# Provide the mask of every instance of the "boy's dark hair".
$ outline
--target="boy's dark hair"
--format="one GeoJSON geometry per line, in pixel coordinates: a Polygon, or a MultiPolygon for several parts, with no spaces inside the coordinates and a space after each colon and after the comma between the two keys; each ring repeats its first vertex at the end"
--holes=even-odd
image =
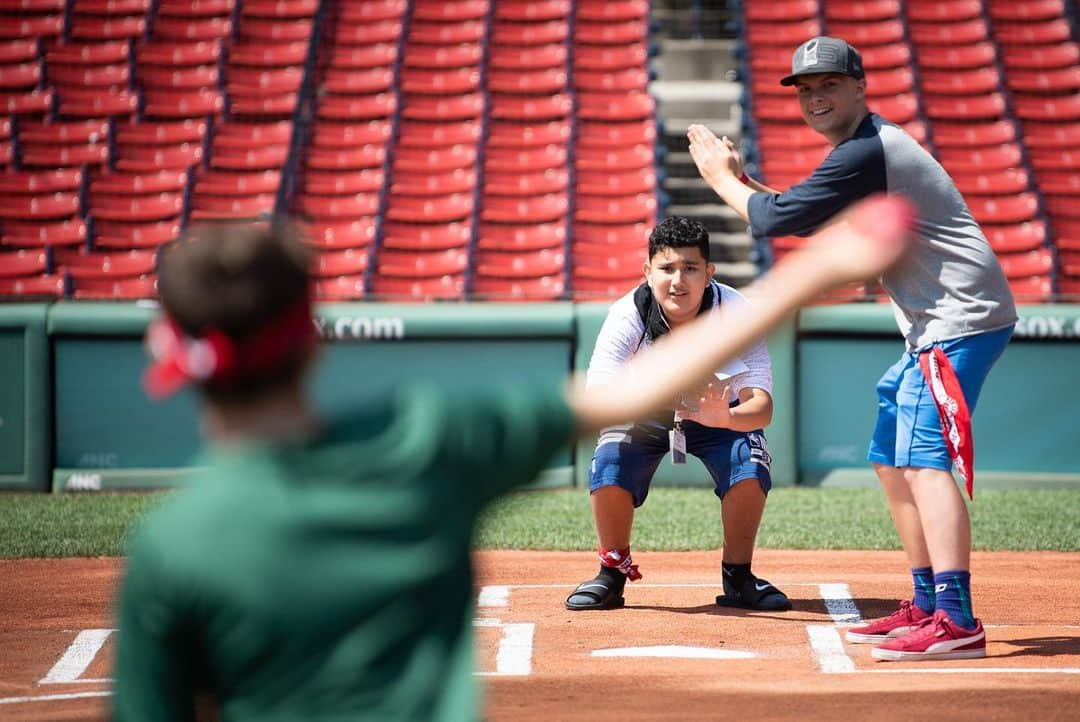
{"type": "MultiPolygon", "coordinates": [[[[217,329],[235,341],[242,342],[301,301],[310,293],[308,273],[309,253],[293,227],[284,223],[262,224],[221,223],[196,227],[164,251],[158,268],[158,286],[161,306],[186,334],[196,337],[217,329]]],[[[262,373],[231,380],[227,385],[210,381],[199,386],[211,400],[226,402],[246,401],[270,390],[286,386],[296,381],[307,360],[305,353],[299,353],[281,364],[262,373]]]]}
{"type": "Polygon", "coordinates": [[[648,256],[651,260],[656,253],[665,248],[676,248],[697,247],[700,251],[703,258],[708,262],[710,257],[709,240],[708,232],[704,225],[697,221],[684,217],[675,216],[666,218],[655,226],[649,237],[648,256]]]}

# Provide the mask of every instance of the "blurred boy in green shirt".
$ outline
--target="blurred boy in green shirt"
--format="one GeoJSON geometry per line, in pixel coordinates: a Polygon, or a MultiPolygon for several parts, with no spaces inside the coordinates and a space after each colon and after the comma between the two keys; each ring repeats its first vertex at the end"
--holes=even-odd
{"type": "Polygon", "coordinates": [[[147,517],[134,540],[120,596],[114,710],[117,722],[195,719],[196,698],[208,698],[222,720],[465,720],[477,718],[472,659],[470,542],[478,512],[498,494],[533,480],[553,453],[576,433],[587,433],[659,410],[826,287],[877,274],[899,255],[908,221],[906,206],[894,200],[877,200],[747,292],[755,301],[751,308],[708,314],[638,358],[621,380],[602,389],[520,387],[465,394],[422,384],[399,388],[337,420],[318,420],[302,388],[316,348],[304,246],[284,227],[214,227],[165,252],[158,275],[163,315],[147,333],[154,362],[145,379],[148,392],[159,397],[193,382],[201,393],[203,430],[210,443],[201,473],[147,517]]]}

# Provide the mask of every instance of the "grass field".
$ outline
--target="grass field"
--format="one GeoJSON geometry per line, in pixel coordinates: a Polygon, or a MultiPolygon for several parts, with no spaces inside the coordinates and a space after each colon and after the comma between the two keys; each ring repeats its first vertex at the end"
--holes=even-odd
{"type": "MultiPolygon", "coordinates": [[[[0,558],[106,556],[121,555],[125,537],[148,508],[164,497],[164,493],[36,494],[0,494],[0,558]]],[[[759,535],[759,548],[880,550],[900,548],[881,491],[874,489],[778,488],[771,493],[759,535]]],[[[971,509],[975,550],[1031,550],[1080,551],[1080,490],[987,490],[980,490],[971,509]]],[[[587,495],[583,490],[519,492],[500,501],[484,514],[475,545],[488,549],[589,550],[596,546],[587,495]]],[[[718,504],[710,489],[655,488],[635,519],[634,548],[661,551],[716,549],[723,543],[718,504]]]]}

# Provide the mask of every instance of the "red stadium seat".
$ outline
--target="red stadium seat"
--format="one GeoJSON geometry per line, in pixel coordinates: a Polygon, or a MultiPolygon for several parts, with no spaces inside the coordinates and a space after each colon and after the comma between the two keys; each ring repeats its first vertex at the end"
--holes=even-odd
{"type": "MultiPolygon", "coordinates": [[[[290,41],[271,43],[262,41],[258,42],[235,42],[229,49],[229,63],[235,66],[248,66],[266,68],[302,65],[306,59],[308,51],[308,43],[301,41],[290,41]]],[[[396,47],[390,46],[375,46],[379,47],[389,47],[393,54],[388,62],[392,64],[396,58],[396,47]]],[[[342,67],[331,59],[330,67],[342,67]]],[[[340,48],[344,51],[348,48],[340,48]]]]}
{"type": "Polygon", "coordinates": [[[228,122],[219,124],[215,130],[214,149],[236,150],[241,149],[248,150],[252,149],[261,150],[269,146],[280,146],[289,144],[292,138],[293,126],[291,120],[266,123],[228,122]]]}
{"type": "MultiPolygon", "coordinates": [[[[320,119],[339,120],[354,123],[364,120],[387,118],[393,115],[397,108],[397,97],[395,93],[388,92],[369,96],[323,96],[318,105],[317,114],[320,119]]],[[[480,113],[476,113],[469,117],[478,117],[480,113]]],[[[480,98],[481,108],[483,102],[480,98]]]]}
{"type": "Polygon", "coordinates": [[[577,141],[578,147],[616,147],[641,144],[651,144],[655,142],[657,134],[655,122],[649,118],[641,120],[635,120],[618,123],[596,122],[581,122],[578,126],[578,132],[577,141]]]}
{"type": "Polygon", "coordinates": [[[651,95],[641,92],[617,93],[581,92],[578,96],[579,105],[578,117],[583,120],[626,121],[651,118],[655,115],[655,101],[651,95]]]}
{"type": "Polygon", "coordinates": [[[373,216],[379,210],[379,198],[377,193],[359,193],[346,196],[318,196],[306,194],[299,195],[296,200],[299,212],[311,219],[353,219],[362,217],[373,216]]]}
{"type": "Polygon", "coordinates": [[[478,276],[505,278],[531,278],[561,274],[565,267],[565,253],[560,249],[549,248],[540,250],[516,252],[482,250],[478,252],[474,262],[474,267],[478,276]]]}
{"type": "Polygon", "coordinates": [[[826,18],[830,21],[848,21],[871,22],[895,19],[900,17],[901,11],[899,0],[873,0],[849,2],[845,1],[830,0],[824,7],[826,18]]]}
{"type": "Polygon", "coordinates": [[[14,172],[0,173],[0,194],[21,194],[44,195],[57,192],[68,191],[78,192],[82,187],[84,179],[82,170],[75,168],[66,168],[41,171],[14,172]]]}
{"type": "Polygon", "coordinates": [[[481,20],[485,18],[488,12],[489,4],[488,0],[461,0],[451,3],[447,3],[436,0],[417,0],[414,4],[412,19],[423,21],[446,22],[450,23],[470,20],[481,20]]]}
{"type": "Polygon", "coordinates": [[[111,221],[140,222],[161,220],[179,217],[183,210],[183,196],[177,193],[160,193],[153,195],[127,196],[93,195],[90,202],[91,214],[95,219],[111,221]]]}
{"type": "Polygon", "coordinates": [[[270,96],[299,91],[303,78],[303,68],[290,66],[271,68],[231,66],[228,73],[228,90],[231,94],[244,95],[270,96]]]}
{"type": "Polygon", "coordinates": [[[59,98],[59,111],[61,115],[76,118],[99,118],[109,116],[129,116],[135,113],[138,106],[138,98],[135,92],[124,90],[86,89],[79,90],[72,88],[65,91],[59,98]]]}
{"type": "Polygon", "coordinates": [[[1001,118],[1006,115],[1006,107],[1004,97],[999,93],[995,92],[977,96],[960,97],[954,96],[923,94],[926,114],[935,120],[992,120],[1001,118]]]}
{"type": "Polygon", "coordinates": [[[147,117],[158,118],[193,118],[218,114],[224,109],[224,97],[219,90],[212,88],[200,88],[189,90],[147,90],[144,95],[144,113],[147,117]]]}
{"type": "Polygon", "coordinates": [[[576,155],[576,166],[579,171],[606,171],[611,172],[630,171],[653,166],[653,151],[648,145],[638,145],[616,150],[608,149],[582,148],[576,155]]]}
{"type": "MultiPolygon", "coordinates": [[[[449,69],[462,68],[479,68],[483,58],[483,49],[480,42],[451,45],[431,45],[411,44],[407,45],[402,59],[405,66],[411,68],[449,69]]],[[[388,50],[378,53],[382,60],[377,66],[391,66],[397,58],[397,47],[387,45],[388,50]]]]}
{"type": "Polygon", "coordinates": [[[342,69],[329,69],[324,77],[323,86],[326,92],[345,94],[361,94],[381,92],[389,90],[393,88],[395,77],[393,67],[376,67],[363,69],[346,68],[342,69]]]}
{"type": "Polygon", "coordinates": [[[45,123],[26,121],[21,122],[19,126],[19,138],[22,143],[55,145],[60,144],[83,144],[102,143],[107,141],[109,132],[109,125],[107,121],[97,120],[84,121],[45,123]]]}
{"type": "Polygon", "coordinates": [[[1075,42],[1070,41],[1047,46],[1009,45],[1002,46],[1001,53],[1003,62],[1010,70],[1019,68],[1040,70],[1069,67],[1080,63],[1080,46],[1075,42]]]}
{"type": "Polygon", "coordinates": [[[821,24],[816,17],[792,21],[772,22],[755,22],[748,25],[744,38],[748,40],[751,47],[757,47],[781,45],[794,47],[809,38],[822,34],[821,24]]]}
{"type": "MultiPolygon", "coordinates": [[[[533,70],[555,68],[565,68],[568,52],[565,43],[534,46],[497,46],[491,47],[489,65],[493,68],[498,68],[505,71],[514,70],[533,70]]],[[[579,54],[575,52],[575,65],[579,67],[579,54]]]]}
{"type": "MultiPolygon", "coordinates": [[[[396,43],[401,36],[403,25],[400,19],[385,19],[376,22],[366,23],[339,22],[332,35],[333,40],[340,44],[350,46],[362,46],[383,43],[396,43]]],[[[352,7],[356,3],[347,3],[344,7],[352,7]]],[[[367,2],[358,4],[362,6],[371,4],[367,2]]]]}
{"type": "Polygon", "coordinates": [[[268,169],[268,170],[239,172],[212,170],[200,175],[195,186],[197,193],[203,195],[238,196],[254,196],[277,193],[281,180],[281,169],[268,169]]]}
{"type": "MultiPolygon", "coordinates": [[[[307,167],[316,170],[351,170],[381,168],[385,161],[386,155],[386,147],[379,145],[365,145],[354,148],[310,148],[306,160],[307,167]]],[[[282,165],[288,149],[282,148],[280,152],[280,162],[273,163],[276,167],[282,165]]]]}
{"type": "Polygon", "coordinates": [[[506,302],[513,301],[552,301],[562,298],[565,292],[565,286],[562,273],[553,275],[531,278],[509,278],[477,276],[473,284],[473,293],[478,297],[489,300],[506,302]]]}
{"type": "Polygon", "coordinates": [[[254,149],[248,149],[218,148],[211,156],[210,167],[240,171],[279,169],[284,166],[288,156],[288,145],[272,145],[264,148],[254,149]]]}
{"type": "MultiPolygon", "coordinates": [[[[484,109],[484,96],[480,93],[469,93],[464,95],[442,97],[438,96],[416,96],[409,99],[404,105],[402,112],[403,116],[408,119],[439,121],[474,119],[480,119],[484,109]]],[[[569,107],[569,98],[566,103],[569,107]]]]}
{"type": "Polygon", "coordinates": [[[1073,171],[1041,171],[1038,176],[1038,183],[1041,191],[1048,195],[1080,195],[1080,175],[1073,171]]]}
{"type": "Polygon", "coordinates": [[[196,41],[217,40],[229,37],[232,33],[233,27],[231,18],[218,16],[202,17],[174,17],[160,14],[155,19],[153,27],[153,33],[156,38],[183,41],[196,41]]]}
{"type": "Polygon", "coordinates": [[[1044,221],[1035,220],[1017,224],[985,226],[983,230],[993,250],[997,253],[1028,251],[1044,246],[1047,240],[1047,230],[1044,221]]]}
{"type": "Polygon", "coordinates": [[[24,166],[53,168],[58,167],[69,167],[87,165],[102,165],[108,163],[109,155],[108,145],[102,144],[85,144],[83,145],[46,146],[24,146],[21,155],[21,161],[24,166]]]}
{"type": "Polygon", "coordinates": [[[1021,168],[1012,167],[1001,170],[980,170],[976,172],[956,172],[952,166],[946,165],[958,188],[965,195],[993,195],[1025,192],[1031,188],[1030,179],[1027,172],[1021,168]]]}
{"type": "Polygon", "coordinates": [[[575,44],[620,45],[644,42],[648,34],[648,24],[646,18],[634,19],[635,20],[609,22],[605,21],[589,21],[579,20],[575,27],[574,40],[575,44]]]}
{"type": "Polygon", "coordinates": [[[946,23],[972,20],[982,16],[983,8],[983,3],[978,0],[920,0],[916,2],[907,2],[906,7],[909,21],[922,22],[941,22],[946,23]]]}
{"type": "Polygon", "coordinates": [[[313,195],[347,195],[359,193],[368,193],[380,191],[383,187],[385,178],[382,169],[367,168],[358,170],[342,171],[323,171],[307,169],[302,176],[301,190],[313,195]]]}
{"type": "Polygon", "coordinates": [[[804,20],[818,17],[819,4],[817,0],[780,0],[776,2],[764,3],[749,3],[744,6],[745,17],[749,21],[781,21],[804,20]]]}
{"type": "Polygon", "coordinates": [[[1036,22],[1018,22],[1014,23],[1002,21],[995,23],[995,36],[998,42],[1003,44],[1046,45],[1064,42],[1072,40],[1071,29],[1067,20],[1060,16],[1054,19],[1036,22]]]}
{"type": "Polygon", "coordinates": [[[192,199],[192,209],[190,217],[196,220],[239,220],[254,219],[273,213],[277,195],[271,193],[246,196],[221,196],[196,194],[192,199]]]}
{"type": "Polygon", "coordinates": [[[493,96],[490,113],[490,117],[496,120],[537,121],[554,120],[569,117],[573,108],[573,102],[569,94],[563,93],[556,93],[545,96],[525,96],[499,95],[493,96]]]}
{"type": "Polygon", "coordinates": [[[49,255],[45,250],[36,249],[32,250],[0,251],[0,278],[12,278],[36,275],[46,273],[49,265],[49,255]]]}
{"type": "Polygon", "coordinates": [[[478,68],[460,68],[437,70],[422,68],[407,68],[402,71],[400,82],[401,89],[407,93],[430,95],[447,95],[469,93],[477,90],[480,86],[480,73],[478,68]]]}
{"type": "Polygon", "coordinates": [[[54,101],[54,96],[51,89],[37,89],[27,92],[16,92],[10,93],[0,92],[0,112],[12,115],[44,115],[49,113],[52,109],[54,101]]]}
{"type": "Polygon", "coordinates": [[[577,223],[574,227],[574,243],[620,246],[624,247],[628,245],[636,244],[640,247],[643,239],[647,238],[651,224],[640,223],[615,225],[607,224],[577,223]]]}
{"type": "Polygon", "coordinates": [[[611,22],[628,21],[647,17],[649,10],[649,4],[647,0],[579,0],[576,4],[576,19],[581,20],[611,22]]]}
{"type": "Polygon", "coordinates": [[[494,3],[494,16],[496,20],[535,22],[566,19],[569,15],[571,8],[570,0],[500,0],[494,3]]]}
{"type": "Polygon", "coordinates": [[[843,38],[857,47],[866,47],[891,44],[904,41],[904,23],[898,19],[882,20],[868,23],[860,22],[842,22],[830,21],[829,26],[829,32],[843,38]]]}
{"type": "Polygon", "coordinates": [[[533,195],[562,192],[568,188],[569,180],[569,172],[561,167],[538,172],[525,173],[511,172],[488,172],[485,177],[485,194],[511,196],[533,195]]]}
{"type": "Polygon", "coordinates": [[[465,275],[449,275],[433,278],[415,278],[383,277],[378,275],[374,278],[372,291],[374,295],[388,299],[422,301],[437,299],[444,300],[458,300],[464,297],[465,275]]]}
{"type": "Polygon", "coordinates": [[[399,147],[440,148],[462,144],[475,145],[481,138],[481,126],[478,122],[470,120],[456,122],[444,123],[431,123],[411,121],[403,123],[399,133],[398,142],[399,147]]]}
{"type": "Polygon", "coordinates": [[[471,216],[474,204],[472,195],[459,193],[444,196],[414,197],[404,196],[392,197],[385,216],[392,220],[410,222],[446,222],[465,219],[471,216]]]}
{"type": "Polygon", "coordinates": [[[80,15],[72,15],[69,31],[69,36],[77,40],[113,40],[142,37],[146,34],[147,26],[146,16],[120,16],[104,17],[80,15]]]}
{"type": "Polygon", "coordinates": [[[467,20],[459,22],[451,23],[417,21],[410,23],[409,38],[410,42],[441,45],[452,45],[462,43],[474,43],[483,41],[485,33],[485,22],[481,20],[467,20]]]}
{"type": "Polygon", "coordinates": [[[991,42],[981,41],[975,43],[955,46],[947,45],[926,45],[920,48],[918,58],[920,67],[930,70],[938,70],[942,71],[984,68],[992,66],[995,62],[996,54],[994,46],[991,42]]]}
{"type": "Polygon", "coordinates": [[[86,223],[80,218],[70,218],[62,221],[27,222],[4,219],[0,233],[0,243],[10,247],[33,248],[48,246],[76,246],[85,244],[87,237],[86,223]]]}
{"type": "MultiPolygon", "coordinates": [[[[542,146],[551,144],[562,145],[569,141],[571,132],[570,121],[565,119],[534,123],[494,122],[489,125],[486,147],[490,149],[499,148],[516,148],[542,146]]],[[[583,123],[579,127],[581,133],[589,124],[583,123]]]]}
{"type": "Polygon", "coordinates": [[[12,278],[0,278],[0,295],[5,296],[34,297],[54,297],[58,298],[64,296],[66,291],[66,285],[64,277],[53,275],[36,275],[31,276],[12,278]]]}
{"type": "Polygon", "coordinates": [[[79,199],[76,193],[48,193],[40,195],[6,195],[0,196],[0,218],[19,220],[42,220],[67,218],[75,215],[79,209],[79,199]]]}
{"type": "Polygon", "coordinates": [[[390,139],[392,127],[389,120],[380,119],[361,123],[315,123],[311,129],[311,145],[318,147],[349,147],[367,144],[384,144],[390,139]]]}
{"type": "Polygon", "coordinates": [[[648,79],[648,73],[644,67],[633,67],[624,69],[593,71],[580,70],[574,73],[574,86],[581,91],[588,92],[646,92],[648,79]]]}
{"type": "Polygon", "coordinates": [[[1053,282],[1051,276],[1034,276],[1025,278],[1009,278],[1009,285],[1017,302],[1024,303],[1044,303],[1050,301],[1053,294],[1053,282]]]}
{"type": "Polygon", "coordinates": [[[220,37],[190,41],[157,41],[137,46],[137,62],[140,67],[152,65],[170,67],[208,65],[217,63],[222,56],[222,45],[220,37]]]}
{"type": "Polygon", "coordinates": [[[477,171],[472,168],[457,168],[448,172],[428,173],[420,171],[408,172],[395,172],[390,189],[391,194],[396,195],[425,196],[435,196],[453,193],[471,193],[475,188],[477,180],[477,171]]]}
{"type": "Polygon", "coordinates": [[[314,16],[319,4],[318,0],[289,0],[285,2],[278,0],[245,0],[241,8],[242,14],[246,16],[273,18],[309,18],[314,16]]]}
{"type": "Polygon", "coordinates": [[[522,149],[514,148],[489,148],[485,160],[485,169],[489,172],[535,172],[555,168],[565,168],[568,156],[566,147],[552,144],[544,147],[522,149]]]}
{"type": "Polygon", "coordinates": [[[154,146],[130,146],[118,147],[115,165],[118,170],[130,172],[143,172],[163,170],[185,170],[201,162],[204,153],[202,144],[194,143],[177,144],[154,146]]]}
{"type": "Polygon", "coordinates": [[[1027,122],[1023,125],[1024,135],[1024,142],[1029,148],[1036,149],[1056,148],[1065,149],[1074,148],[1080,145],[1080,122],[1062,123],[1049,123],[1027,122]]]}
{"type": "Polygon", "coordinates": [[[1076,197],[1070,194],[1066,195],[1057,195],[1047,194],[1043,196],[1046,208],[1051,217],[1055,219],[1060,218],[1067,218],[1080,219],[1080,205],[1076,201],[1076,197]]]}
{"type": "Polygon", "coordinates": [[[486,222],[523,223],[543,223],[565,218],[569,208],[568,195],[564,192],[532,196],[485,196],[480,217],[486,222]]]}
{"type": "Polygon", "coordinates": [[[596,301],[616,299],[624,295],[641,283],[642,278],[639,272],[637,275],[616,281],[604,279],[592,279],[585,277],[575,277],[572,282],[574,297],[581,300],[591,300],[596,301]]]}
{"type": "Polygon", "coordinates": [[[0,89],[8,90],[13,89],[30,89],[37,86],[42,77],[41,67],[37,62],[8,65],[0,65],[0,89]]]}
{"type": "Polygon", "coordinates": [[[910,36],[917,45],[934,45],[963,46],[981,42],[989,39],[988,29],[985,20],[981,17],[957,22],[913,22],[908,25],[910,36]]]}
{"type": "Polygon", "coordinates": [[[347,275],[359,275],[364,273],[368,266],[368,251],[364,248],[349,248],[341,250],[322,250],[315,255],[310,269],[311,275],[319,277],[329,277],[347,275]]]}
{"type": "Polygon", "coordinates": [[[217,16],[227,16],[232,14],[237,0],[175,0],[159,0],[157,10],[158,15],[186,18],[217,16]]]}
{"type": "Polygon", "coordinates": [[[331,250],[336,249],[361,248],[369,246],[375,240],[376,222],[374,218],[361,218],[342,222],[312,222],[305,225],[305,242],[316,248],[331,250]]]}
{"type": "Polygon", "coordinates": [[[153,298],[157,296],[157,276],[149,276],[127,278],[77,279],[74,284],[73,297],[77,299],[122,300],[131,300],[153,298]]]}
{"type": "Polygon", "coordinates": [[[569,26],[567,21],[562,19],[536,23],[496,22],[492,24],[491,33],[491,42],[503,45],[548,45],[556,43],[563,43],[568,39],[569,26]]]}
{"type": "Polygon", "coordinates": [[[1022,193],[1010,196],[986,197],[976,197],[968,198],[968,205],[976,219],[980,223],[1018,223],[1034,219],[1038,212],[1038,201],[1033,193],[1022,193]]]}
{"type": "Polygon", "coordinates": [[[577,198],[574,215],[575,220],[597,223],[613,223],[622,224],[643,221],[656,221],[657,202],[655,195],[643,193],[631,196],[607,196],[603,197],[582,195],[577,198]]]}
{"type": "Polygon", "coordinates": [[[205,120],[188,119],[174,122],[142,122],[135,124],[121,124],[116,127],[116,141],[119,146],[138,145],[174,145],[187,143],[194,144],[201,144],[206,136],[208,126],[205,120]]]}
{"type": "Polygon", "coordinates": [[[606,71],[645,66],[648,51],[643,43],[635,43],[623,46],[618,45],[606,46],[579,46],[574,49],[574,66],[576,70],[606,71]]]}
{"type": "Polygon", "coordinates": [[[960,146],[965,147],[990,146],[1013,142],[1017,139],[1016,126],[1011,120],[1004,119],[987,123],[952,123],[941,121],[935,123],[933,131],[935,143],[939,146],[960,146]]]}
{"type": "Polygon", "coordinates": [[[920,80],[923,91],[932,94],[969,96],[993,92],[1000,89],[1001,79],[996,69],[992,67],[987,67],[963,70],[954,69],[944,70],[923,70],[920,74],[920,80]]]}
{"type": "Polygon", "coordinates": [[[415,223],[390,221],[383,226],[383,247],[403,250],[437,250],[451,248],[463,248],[468,245],[472,234],[472,226],[468,220],[445,223],[415,223]]]}
{"type": "Polygon", "coordinates": [[[1051,121],[1080,120],[1080,94],[1076,94],[1053,97],[1026,96],[1018,94],[1013,97],[1015,113],[1024,120],[1051,121]]]}
{"type": "Polygon", "coordinates": [[[1080,66],[1069,67],[1039,71],[1013,69],[1008,72],[1007,81],[1009,89],[1015,92],[1038,93],[1057,93],[1074,92],[1080,89],[1080,66]]]}
{"type": "Polygon", "coordinates": [[[316,300],[323,302],[346,301],[363,298],[365,294],[364,275],[351,275],[349,276],[339,276],[331,278],[318,278],[313,281],[313,293],[316,300]]]}
{"type": "Polygon", "coordinates": [[[62,90],[67,87],[81,88],[92,86],[120,89],[124,89],[129,85],[131,78],[130,67],[125,63],[122,64],[88,66],[70,66],[54,65],[49,68],[49,78],[51,82],[62,90]]]}
{"type": "Polygon", "coordinates": [[[1053,271],[1053,256],[1051,250],[1047,248],[1033,250],[1017,253],[1003,253],[998,255],[998,259],[1007,278],[1021,278],[1033,276],[1048,275],[1053,271]]]}
{"type": "Polygon", "coordinates": [[[0,39],[24,39],[62,35],[64,31],[64,17],[61,13],[56,15],[27,15],[12,17],[6,17],[0,25],[0,39]]]}
{"type": "Polygon", "coordinates": [[[509,69],[494,69],[488,72],[487,87],[489,92],[504,93],[549,94],[560,92],[567,89],[567,74],[563,68],[552,68],[530,69],[511,68],[509,69]]]}
{"type": "Polygon", "coordinates": [[[579,194],[611,196],[623,194],[651,193],[655,191],[657,184],[656,172],[651,168],[644,168],[637,170],[619,173],[614,173],[590,171],[583,171],[577,174],[576,190],[579,194]]]}
{"type": "Polygon", "coordinates": [[[1018,143],[1014,142],[974,149],[961,147],[943,147],[938,150],[938,159],[950,173],[971,173],[987,171],[994,171],[1021,167],[1023,163],[1023,156],[1022,151],[1018,143]]]}
{"type": "Polygon", "coordinates": [[[470,145],[456,145],[437,149],[412,148],[406,147],[398,148],[393,160],[393,166],[396,171],[417,172],[444,172],[462,168],[470,168],[475,165],[477,158],[477,152],[475,147],[470,145]]]}
{"type": "Polygon", "coordinates": [[[215,65],[198,65],[186,67],[144,66],[139,71],[139,79],[144,86],[173,88],[180,89],[194,89],[218,85],[220,78],[219,68],[215,65]]]}
{"type": "Polygon", "coordinates": [[[134,250],[116,253],[101,253],[79,250],[62,249],[56,251],[56,263],[70,273],[74,279],[109,279],[127,277],[136,277],[154,273],[156,266],[156,253],[148,250],[134,250]]]}
{"type": "Polygon", "coordinates": [[[1080,153],[1073,147],[1058,148],[1054,147],[1029,147],[1029,158],[1037,173],[1044,172],[1048,170],[1057,170],[1074,171],[1080,167],[1080,153]]]}
{"type": "Polygon", "coordinates": [[[1065,10],[1063,0],[1024,0],[1009,2],[1003,2],[999,0],[992,0],[989,4],[989,12],[994,19],[1017,20],[1043,20],[1061,17],[1065,10]]]}
{"type": "Polygon", "coordinates": [[[111,221],[95,218],[94,229],[94,248],[101,250],[153,249],[177,239],[180,233],[180,224],[178,218],[147,222],[111,221]]]}
{"type": "Polygon", "coordinates": [[[38,45],[35,39],[29,38],[0,41],[0,63],[5,64],[9,64],[20,63],[30,61],[37,61],[39,58],[38,45]]]}
{"type": "Polygon", "coordinates": [[[477,246],[478,250],[505,251],[524,251],[551,248],[563,248],[566,238],[566,225],[561,222],[534,224],[506,224],[486,223],[481,226],[477,246]]]}
{"type": "Polygon", "coordinates": [[[378,269],[380,275],[407,278],[426,278],[463,273],[468,265],[468,252],[466,248],[449,248],[444,250],[432,251],[412,251],[384,250],[379,254],[378,269]]]}

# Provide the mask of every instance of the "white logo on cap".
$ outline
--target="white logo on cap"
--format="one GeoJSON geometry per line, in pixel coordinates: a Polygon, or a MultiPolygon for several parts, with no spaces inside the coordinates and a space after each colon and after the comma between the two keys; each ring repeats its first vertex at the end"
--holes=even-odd
{"type": "Polygon", "coordinates": [[[818,46],[818,42],[815,38],[806,44],[804,54],[804,64],[807,66],[811,66],[817,64],[818,60],[817,56],[818,46]]]}

